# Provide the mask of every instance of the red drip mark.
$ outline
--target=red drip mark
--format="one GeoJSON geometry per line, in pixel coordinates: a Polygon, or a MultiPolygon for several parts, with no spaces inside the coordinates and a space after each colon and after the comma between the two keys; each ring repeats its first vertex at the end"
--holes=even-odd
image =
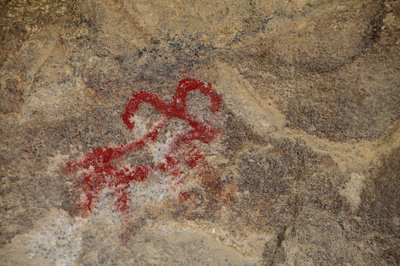
{"type": "MultiPolygon", "coordinates": [[[[129,130],[134,128],[134,124],[130,119],[139,108],[140,104],[147,103],[163,114],[162,118],[155,125],[152,130],[139,140],[113,147],[105,147],[96,149],[90,152],[81,160],[77,162],[68,162],[66,170],[69,173],[82,169],[82,189],[86,198],[84,202],[80,204],[85,213],[92,211],[100,195],[101,191],[107,187],[111,188],[116,198],[116,203],[117,210],[123,213],[127,212],[129,199],[127,190],[132,182],[141,182],[145,180],[154,172],[170,172],[175,176],[179,176],[182,172],[179,167],[180,161],[172,154],[179,148],[184,146],[189,147],[190,153],[186,159],[185,163],[188,167],[193,168],[201,164],[205,170],[209,168],[201,151],[192,141],[197,140],[203,143],[210,143],[219,135],[219,129],[214,128],[206,122],[200,122],[187,112],[186,100],[189,92],[198,90],[211,99],[210,111],[214,113],[220,110],[222,99],[220,95],[213,90],[211,84],[206,84],[194,79],[187,78],[180,81],[175,93],[170,103],[166,103],[160,99],[158,95],[144,91],[135,92],[127,104],[122,115],[123,122],[129,130]],[[169,147],[168,154],[164,157],[164,162],[154,166],[143,166],[132,168],[119,168],[114,164],[124,157],[141,149],[148,143],[156,140],[160,132],[170,119],[179,119],[187,122],[191,129],[186,133],[177,135],[169,147]]],[[[184,192],[179,195],[179,200],[183,202],[189,199],[190,194],[184,192]]],[[[202,174],[202,181],[204,184],[204,174],[202,174]]],[[[211,184],[214,188],[216,184],[211,184]]]]}

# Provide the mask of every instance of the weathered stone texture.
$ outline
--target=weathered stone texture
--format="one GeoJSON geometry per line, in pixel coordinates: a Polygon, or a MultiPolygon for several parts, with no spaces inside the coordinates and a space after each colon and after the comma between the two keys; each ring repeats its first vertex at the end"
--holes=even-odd
{"type": "MultiPolygon", "coordinates": [[[[127,0],[43,1],[12,0],[0,2],[0,258],[2,265],[363,265],[400,265],[400,1],[373,0],[195,1],[137,1],[127,0]],[[101,190],[90,213],[83,212],[78,203],[85,199],[83,180],[86,172],[94,171],[95,164],[67,173],[67,162],[77,162],[98,147],[116,147],[142,138],[162,117],[161,111],[143,103],[131,119],[137,125],[130,131],[120,117],[132,93],[142,90],[158,95],[165,103],[171,102],[179,81],[188,77],[211,83],[222,98],[222,109],[210,113],[210,99],[198,91],[188,93],[187,110],[196,121],[209,123],[209,128],[219,129],[218,137],[203,142],[196,140],[174,150],[180,169],[165,165],[167,170],[156,170],[143,182],[132,182],[127,186],[129,211],[123,213],[116,202],[118,188],[106,186],[101,190]]],[[[169,118],[159,136],[144,147],[112,163],[117,168],[141,166],[151,168],[162,163],[176,135],[187,133],[194,126],[178,117],[169,118]]]]}

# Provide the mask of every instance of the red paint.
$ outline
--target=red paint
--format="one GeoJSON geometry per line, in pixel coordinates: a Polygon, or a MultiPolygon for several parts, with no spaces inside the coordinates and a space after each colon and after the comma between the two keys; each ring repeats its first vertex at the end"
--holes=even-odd
{"type": "Polygon", "coordinates": [[[165,172],[170,169],[177,165],[179,161],[171,155],[167,155],[165,159],[165,162],[160,164],[158,167],[158,168],[161,172],[165,172]]]}
{"type": "Polygon", "coordinates": [[[181,192],[179,195],[179,200],[180,202],[184,202],[188,200],[190,197],[191,196],[190,193],[186,192],[181,192]]]}
{"type": "Polygon", "coordinates": [[[191,168],[193,168],[197,166],[200,161],[204,160],[204,156],[202,154],[200,150],[196,149],[192,155],[187,159],[186,164],[191,168]]]}
{"type": "Polygon", "coordinates": [[[173,184],[177,185],[183,185],[184,183],[184,179],[180,178],[182,179],[180,179],[173,184]]]}
{"type": "MultiPolygon", "coordinates": [[[[195,90],[198,90],[210,98],[211,105],[210,108],[211,112],[216,112],[220,110],[222,99],[220,95],[213,90],[211,84],[205,84],[197,80],[188,78],[180,81],[175,93],[170,103],[165,103],[155,94],[143,91],[135,92],[128,102],[122,115],[123,122],[129,130],[134,128],[134,123],[130,121],[131,116],[139,109],[140,104],[145,103],[151,104],[155,109],[164,115],[155,125],[152,130],[140,139],[129,143],[120,145],[116,147],[108,147],[98,148],[89,153],[81,160],[74,163],[68,161],[66,171],[70,173],[79,170],[83,170],[82,177],[82,189],[87,199],[81,205],[85,212],[90,212],[93,208],[102,190],[107,187],[111,187],[116,197],[116,206],[119,212],[125,213],[128,209],[129,202],[127,189],[133,181],[138,182],[145,181],[154,171],[165,172],[170,171],[172,175],[177,176],[183,173],[179,167],[180,162],[173,154],[174,151],[183,146],[190,148],[185,163],[188,167],[193,168],[197,166],[201,163],[204,169],[209,168],[201,151],[192,142],[196,140],[206,143],[213,141],[219,134],[219,130],[204,122],[199,122],[187,112],[186,102],[188,93],[195,90]],[[169,119],[178,119],[186,121],[190,128],[188,132],[175,137],[172,143],[169,147],[169,152],[163,163],[152,166],[142,166],[134,168],[116,168],[115,163],[131,153],[133,153],[142,148],[149,142],[156,140],[160,132],[165,126],[169,119]]],[[[185,201],[191,196],[186,192],[180,194],[179,199],[185,201]]]]}

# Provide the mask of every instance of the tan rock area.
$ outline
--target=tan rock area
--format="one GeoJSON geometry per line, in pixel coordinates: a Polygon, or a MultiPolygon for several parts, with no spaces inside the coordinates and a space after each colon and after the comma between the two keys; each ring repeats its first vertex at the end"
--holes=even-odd
{"type": "Polygon", "coordinates": [[[174,0],[0,0],[0,265],[400,265],[400,0],[229,0],[214,1],[174,0]]]}

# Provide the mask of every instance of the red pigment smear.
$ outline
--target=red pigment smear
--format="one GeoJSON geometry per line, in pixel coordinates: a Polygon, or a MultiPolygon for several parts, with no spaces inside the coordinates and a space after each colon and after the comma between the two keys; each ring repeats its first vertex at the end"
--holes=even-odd
{"type": "Polygon", "coordinates": [[[200,150],[196,149],[193,154],[191,154],[186,162],[187,165],[191,168],[193,168],[197,166],[199,162],[204,160],[204,156],[202,154],[200,150]]]}
{"type": "MultiPolygon", "coordinates": [[[[82,190],[87,199],[79,205],[85,213],[91,212],[102,190],[108,187],[112,189],[116,199],[115,203],[118,211],[125,214],[128,210],[128,188],[132,182],[143,182],[154,172],[171,172],[175,177],[182,173],[179,167],[180,161],[173,156],[173,152],[183,146],[190,148],[184,163],[191,169],[201,164],[204,169],[210,168],[201,152],[192,141],[197,140],[204,143],[210,143],[219,135],[219,129],[214,128],[206,122],[199,122],[187,112],[186,100],[189,92],[198,90],[211,99],[210,111],[214,113],[220,110],[222,99],[220,95],[212,89],[211,83],[206,84],[194,79],[187,78],[180,81],[175,93],[170,103],[166,103],[160,99],[158,95],[144,91],[135,92],[127,104],[122,115],[123,122],[128,129],[132,129],[135,124],[129,120],[137,111],[141,103],[148,103],[164,115],[155,125],[152,130],[140,139],[132,142],[114,147],[106,147],[98,148],[90,152],[79,162],[67,162],[66,173],[82,170],[82,190]],[[177,135],[169,147],[168,154],[164,157],[164,162],[153,166],[146,166],[118,168],[115,164],[124,157],[141,149],[148,143],[156,140],[160,132],[170,119],[179,119],[187,122],[191,129],[186,133],[177,135]]],[[[179,195],[179,199],[182,203],[190,198],[190,193],[184,192],[179,195]]],[[[205,172],[201,175],[204,183],[205,172]]]]}
{"type": "Polygon", "coordinates": [[[191,196],[189,192],[181,192],[179,195],[179,200],[180,202],[184,202],[188,200],[190,197],[191,196]]]}

